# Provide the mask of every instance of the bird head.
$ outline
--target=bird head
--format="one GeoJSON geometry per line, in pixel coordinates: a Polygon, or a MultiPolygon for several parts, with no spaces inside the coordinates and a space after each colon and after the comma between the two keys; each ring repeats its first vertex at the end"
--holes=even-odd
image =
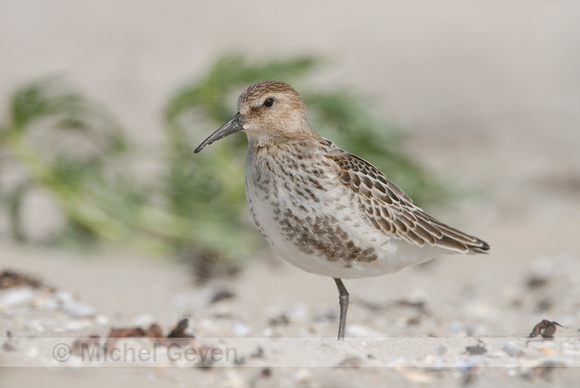
{"type": "Polygon", "coordinates": [[[281,138],[290,138],[299,136],[304,133],[313,134],[306,119],[305,105],[299,94],[288,84],[278,81],[264,81],[249,86],[239,97],[237,103],[237,112],[234,117],[223,125],[205,140],[194,150],[196,154],[208,145],[231,134],[241,131],[245,131],[250,140],[260,142],[275,141],[281,138]]]}

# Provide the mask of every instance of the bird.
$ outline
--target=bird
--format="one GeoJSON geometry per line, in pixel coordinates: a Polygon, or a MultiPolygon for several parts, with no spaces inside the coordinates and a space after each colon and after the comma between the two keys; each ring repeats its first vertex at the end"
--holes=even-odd
{"type": "Polygon", "coordinates": [[[228,121],[208,137],[193,152],[197,154],[212,143],[241,130],[247,134],[248,142],[245,169],[246,198],[252,218],[274,252],[293,265],[305,271],[334,278],[339,294],[339,317],[338,340],[344,340],[349,296],[343,280],[377,276],[396,272],[410,265],[423,263],[443,254],[454,253],[486,253],[491,247],[482,240],[443,223],[426,213],[376,167],[363,159],[340,148],[314,131],[307,120],[305,103],[294,88],[282,81],[262,81],[247,87],[237,99],[237,113],[228,121]]]}

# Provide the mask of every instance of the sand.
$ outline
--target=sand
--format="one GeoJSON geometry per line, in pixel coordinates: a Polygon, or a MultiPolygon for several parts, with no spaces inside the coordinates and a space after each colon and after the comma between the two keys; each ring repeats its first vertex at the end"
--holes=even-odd
{"type": "MultiPolygon", "coordinates": [[[[13,289],[0,292],[1,332],[11,331],[15,350],[1,353],[2,380],[23,385],[45,383],[81,382],[85,385],[184,384],[193,381],[206,386],[357,386],[388,381],[434,386],[438,384],[469,384],[473,386],[542,386],[548,382],[563,387],[580,377],[580,342],[578,336],[578,307],[580,259],[574,252],[576,214],[559,218],[556,226],[530,215],[523,221],[484,225],[480,234],[493,243],[494,251],[488,256],[450,256],[388,276],[346,282],[352,296],[345,344],[335,341],[338,306],[336,288],[330,279],[302,272],[275,258],[255,261],[233,279],[213,280],[203,286],[195,286],[186,266],[174,263],[156,262],[119,251],[99,257],[86,257],[4,244],[0,250],[3,267],[38,276],[58,291],[40,291],[29,300],[8,306],[1,304],[13,289]],[[236,357],[228,360],[218,358],[209,369],[199,368],[200,358],[183,359],[180,352],[168,357],[166,348],[160,348],[157,359],[87,360],[76,357],[61,363],[52,353],[58,343],[72,346],[74,339],[96,334],[105,337],[111,327],[145,327],[157,322],[166,333],[182,317],[190,318],[189,331],[197,337],[193,349],[212,347],[235,349],[236,357]],[[533,327],[543,319],[560,323],[553,340],[527,339],[533,327]],[[216,293],[227,289],[234,297],[210,304],[216,293]],[[82,308],[67,306],[69,299],[91,309],[87,315],[82,308]],[[486,349],[484,354],[478,354],[477,347],[486,349]]],[[[149,340],[134,340],[127,346],[139,349],[152,349],[149,340]]]]}
{"type": "MultiPolygon", "coordinates": [[[[7,268],[38,277],[57,291],[26,289],[0,291],[0,337],[9,330],[15,338],[7,342],[14,350],[0,350],[0,382],[7,386],[60,386],[67,383],[88,386],[162,386],[189,385],[234,387],[273,386],[410,386],[575,386],[580,379],[580,279],[580,250],[577,245],[580,214],[580,109],[578,4],[573,2],[477,2],[470,6],[449,1],[419,8],[408,2],[335,7],[323,2],[289,9],[266,2],[220,7],[192,2],[84,2],[0,1],[0,58],[0,101],[4,107],[10,89],[35,77],[62,71],[93,97],[108,104],[147,150],[156,148],[160,138],[158,113],[169,92],[224,51],[242,51],[254,58],[310,52],[330,54],[336,63],[315,76],[317,84],[350,84],[374,97],[372,102],[410,135],[406,149],[433,173],[477,194],[444,209],[427,209],[436,216],[489,242],[493,250],[486,256],[449,256],[384,277],[344,282],[351,294],[346,343],[336,342],[338,299],[333,280],[301,272],[265,251],[235,278],[214,280],[197,287],[185,265],[169,260],[157,260],[113,247],[97,254],[66,252],[0,241],[0,271],[7,268]],[[106,336],[111,327],[160,325],[165,334],[184,316],[189,319],[194,349],[229,347],[239,350],[236,366],[224,358],[200,368],[197,361],[168,360],[166,348],[156,348],[158,359],[137,364],[89,362],[73,357],[64,363],[54,359],[54,346],[91,334],[106,336]],[[527,339],[534,326],[544,319],[560,323],[553,340],[527,339]],[[217,292],[230,291],[234,297],[210,304],[217,292]],[[42,338],[58,336],[65,340],[56,342],[42,338]]],[[[54,209],[46,198],[29,210],[29,220],[40,238],[50,229],[54,209]]],[[[131,348],[151,349],[149,340],[127,340],[131,348]]],[[[198,128],[202,139],[214,129],[198,128]]]]}

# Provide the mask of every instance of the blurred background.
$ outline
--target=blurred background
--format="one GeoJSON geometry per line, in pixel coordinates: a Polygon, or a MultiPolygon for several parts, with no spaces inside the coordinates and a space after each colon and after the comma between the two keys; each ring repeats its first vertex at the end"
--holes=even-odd
{"type": "MultiPolygon", "coordinates": [[[[168,304],[164,297],[220,276],[237,273],[246,263],[275,262],[249,218],[243,186],[245,135],[232,136],[193,156],[193,149],[233,114],[238,94],[251,83],[272,78],[290,82],[307,101],[310,124],[322,135],[375,164],[430,213],[489,242],[493,252],[486,258],[445,258],[430,269],[408,270],[388,278],[353,281],[351,292],[370,298],[414,294],[442,296],[450,314],[472,313],[487,330],[521,330],[519,319],[498,323],[508,309],[533,321],[549,311],[561,322],[577,322],[579,282],[572,276],[579,263],[580,193],[580,3],[576,1],[383,1],[260,1],[244,2],[224,1],[50,0],[0,0],[0,267],[30,272],[72,291],[110,316],[169,313],[165,323],[173,322],[201,297],[196,293],[168,304]],[[450,302],[461,295],[472,298],[465,306],[450,302]],[[544,282],[551,275],[560,280],[544,282]]],[[[244,289],[246,323],[264,314],[258,303],[308,301],[311,306],[334,305],[336,291],[331,282],[288,268],[283,276],[263,269],[243,276],[235,288],[244,289]]]]}

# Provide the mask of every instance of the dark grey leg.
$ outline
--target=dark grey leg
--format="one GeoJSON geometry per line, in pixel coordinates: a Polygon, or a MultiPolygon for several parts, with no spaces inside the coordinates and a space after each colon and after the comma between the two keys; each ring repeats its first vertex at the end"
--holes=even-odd
{"type": "Polygon", "coordinates": [[[337,278],[333,278],[337,286],[339,293],[340,316],[339,323],[338,340],[344,340],[345,334],[346,321],[348,304],[349,304],[349,294],[341,279],[337,278]]]}

